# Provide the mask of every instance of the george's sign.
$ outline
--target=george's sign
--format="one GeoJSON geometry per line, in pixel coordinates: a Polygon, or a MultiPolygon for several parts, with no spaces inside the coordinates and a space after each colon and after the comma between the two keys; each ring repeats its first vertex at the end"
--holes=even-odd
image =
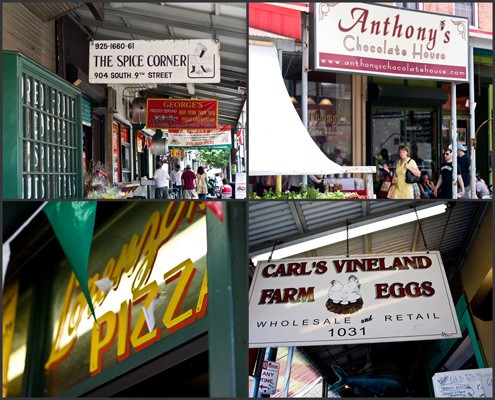
{"type": "Polygon", "coordinates": [[[341,3],[315,3],[313,9],[314,47],[313,68],[317,70],[352,73],[420,79],[428,79],[468,82],[468,49],[469,27],[468,20],[462,17],[430,13],[366,3],[341,3]]]}
{"type": "Polygon", "coordinates": [[[146,112],[146,127],[156,129],[216,129],[218,125],[218,100],[214,99],[199,100],[191,99],[154,99],[148,98],[146,112]]]}
{"type": "MultiPolygon", "coordinates": [[[[115,248],[116,237],[126,224],[133,221],[130,216],[118,226],[106,229],[107,233],[93,240],[90,261],[90,270],[100,270],[91,275],[88,283],[97,318],[94,322],[81,289],[73,273],[66,289],[50,353],[44,370],[48,374],[58,370],[58,366],[66,361],[74,365],[75,359],[86,353],[89,360],[87,374],[94,376],[110,365],[123,360],[156,342],[179,331],[201,319],[207,314],[208,292],[206,262],[206,236],[205,207],[204,203],[170,202],[162,211],[151,211],[155,205],[141,206],[134,210],[135,218],[140,219],[145,215],[149,215],[141,234],[130,234],[126,242],[121,243],[118,255],[107,258],[98,257],[98,253],[108,254],[109,249],[115,248]],[[181,249],[190,248],[191,242],[196,244],[192,250],[182,253],[181,249]]],[[[79,359],[80,366],[86,364],[79,359]]],[[[66,373],[58,371],[57,376],[66,373]]]]}
{"type": "Polygon", "coordinates": [[[266,347],[320,345],[336,343],[368,343],[375,342],[421,340],[460,337],[461,333],[439,252],[422,253],[371,255],[358,255],[344,257],[291,259],[258,263],[249,296],[249,347],[266,347]]]}

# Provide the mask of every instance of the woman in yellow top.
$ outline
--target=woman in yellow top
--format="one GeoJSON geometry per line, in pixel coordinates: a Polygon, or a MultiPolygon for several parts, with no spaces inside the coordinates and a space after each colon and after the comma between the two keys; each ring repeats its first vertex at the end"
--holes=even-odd
{"type": "MultiPolygon", "coordinates": [[[[396,169],[395,173],[397,182],[395,192],[392,198],[395,199],[414,199],[413,184],[406,183],[405,179],[406,171],[409,170],[413,173],[413,175],[419,178],[421,175],[421,171],[419,170],[415,161],[409,157],[410,153],[409,149],[406,145],[401,145],[398,150],[399,158],[396,164],[396,169]]],[[[387,173],[391,173],[386,163],[384,165],[384,169],[387,173]]]]}

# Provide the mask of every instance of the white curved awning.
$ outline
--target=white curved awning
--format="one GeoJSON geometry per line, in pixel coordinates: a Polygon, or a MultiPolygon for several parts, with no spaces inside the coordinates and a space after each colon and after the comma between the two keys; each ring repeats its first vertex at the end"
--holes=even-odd
{"type": "Polygon", "coordinates": [[[248,133],[249,143],[249,175],[287,175],[334,174],[343,172],[341,167],[327,158],[309,135],[291,101],[283,80],[277,55],[277,51],[272,43],[249,45],[249,129],[248,133]]]}

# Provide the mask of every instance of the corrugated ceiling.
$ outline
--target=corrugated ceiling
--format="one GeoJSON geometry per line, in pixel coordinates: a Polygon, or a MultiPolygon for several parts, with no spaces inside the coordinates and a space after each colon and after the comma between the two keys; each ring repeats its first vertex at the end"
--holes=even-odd
{"type": "Polygon", "coordinates": [[[44,20],[49,20],[66,14],[88,33],[88,37],[95,40],[134,40],[201,39],[206,38],[219,39],[221,47],[221,82],[216,84],[196,84],[194,96],[190,95],[185,84],[158,84],[156,88],[151,89],[154,96],[207,99],[216,97],[219,101],[219,125],[229,124],[235,127],[239,120],[246,95],[247,79],[247,51],[246,2],[233,3],[141,2],[118,2],[92,3],[102,7],[104,17],[104,21],[97,20],[86,3],[72,2],[25,3],[25,7],[44,20]]]}

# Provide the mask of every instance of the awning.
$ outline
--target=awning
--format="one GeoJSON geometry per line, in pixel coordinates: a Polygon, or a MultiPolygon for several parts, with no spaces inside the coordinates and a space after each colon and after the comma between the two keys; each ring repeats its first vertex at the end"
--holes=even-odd
{"type": "Polygon", "coordinates": [[[249,44],[249,71],[250,75],[249,86],[249,174],[253,176],[262,175],[290,175],[329,174],[342,173],[342,167],[328,159],[312,139],[304,126],[291,101],[283,80],[276,49],[270,42],[265,45],[249,44]]]}

